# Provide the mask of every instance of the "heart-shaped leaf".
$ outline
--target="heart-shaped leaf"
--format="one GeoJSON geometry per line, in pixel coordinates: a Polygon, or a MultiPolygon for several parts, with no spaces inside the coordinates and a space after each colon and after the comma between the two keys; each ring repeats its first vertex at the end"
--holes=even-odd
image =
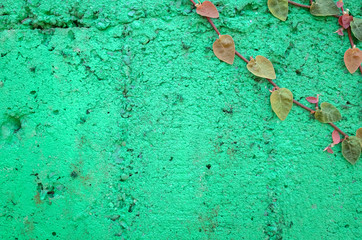
{"type": "Polygon", "coordinates": [[[360,41],[362,41],[362,19],[357,18],[353,18],[353,20],[354,21],[350,22],[351,29],[355,37],[360,41]]]}
{"type": "Polygon", "coordinates": [[[289,113],[292,107],[293,103],[293,96],[292,92],[288,89],[284,88],[280,88],[280,89],[273,91],[270,97],[270,100],[273,111],[274,111],[280,120],[284,121],[289,113]]]}
{"type": "Polygon", "coordinates": [[[220,60],[225,62],[232,65],[235,57],[235,45],[233,40],[231,36],[229,35],[220,35],[218,39],[213,43],[213,51],[214,53],[220,60]]]}
{"type": "Polygon", "coordinates": [[[272,64],[268,59],[262,56],[256,56],[255,59],[252,58],[247,65],[247,68],[250,72],[259,77],[271,79],[275,79],[276,77],[273,65],[272,64]]]}
{"type": "Polygon", "coordinates": [[[359,128],[356,132],[356,136],[359,140],[362,148],[362,128],[359,128]]]}
{"type": "Polygon", "coordinates": [[[284,21],[287,19],[288,13],[288,0],[268,0],[268,7],[271,13],[277,18],[283,21],[284,21]]]}
{"type": "Polygon", "coordinates": [[[196,11],[199,15],[212,18],[217,18],[219,17],[219,13],[217,9],[213,3],[209,1],[204,1],[202,4],[198,5],[197,6],[196,11]]]}
{"type": "Polygon", "coordinates": [[[357,137],[353,136],[351,136],[342,142],[342,153],[346,160],[350,162],[351,164],[355,164],[358,159],[359,159],[361,152],[361,146],[359,141],[357,137]]]}
{"type": "Polygon", "coordinates": [[[315,113],[315,119],[323,123],[330,123],[338,121],[341,119],[341,115],[339,111],[336,107],[329,103],[325,102],[324,102],[320,104],[320,109],[318,109],[315,113]]]}
{"type": "Polygon", "coordinates": [[[311,4],[310,12],[312,15],[319,16],[326,16],[337,15],[340,13],[339,9],[336,5],[333,0],[317,0],[311,4]]]}
{"type": "Polygon", "coordinates": [[[361,65],[362,61],[362,52],[360,49],[356,48],[352,48],[347,50],[344,55],[344,61],[346,66],[348,70],[351,74],[355,72],[361,65]]]}

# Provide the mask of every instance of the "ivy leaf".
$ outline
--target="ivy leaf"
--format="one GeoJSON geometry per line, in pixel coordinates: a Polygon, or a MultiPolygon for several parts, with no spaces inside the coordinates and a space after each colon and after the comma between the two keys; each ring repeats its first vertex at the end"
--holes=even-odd
{"type": "Polygon", "coordinates": [[[360,41],[362,41],[362,19],[357,18],[353,18],[353,21],[349,24],[351,25],[351,29],[355,37],[360,41]]]}
{"type": "Polygon", "coordinates": [[[346,66],[348,70],[351,74],[355,72],[361,65],[362,61],[362,52],[360,49],[356,48],[352,48],[347,50],[344,55],[344,61],[346,66]]]}
{"type": "Polygon", "coordinates": [[[213,51],[214,53],[220,60],[225,62],[232,65],[235,57],[235,45],[233,39],[230,35],[220,35],[218,39],[213,43],[213,51]]]}
{"type": "Polygon", "coordinates": [[[288,0],[268,0],[268,7],[273,16],[283,21],[284,21],[287,19],[288,13],[288,0]]]}
{"type": "Polygon", "coordinates": [[[350,24],[353,19],[353,17],[348,14],[342,14],[344,15],[340,16],[338,21],[340,25],[341,26],[345,29],[347,29],[350,25],[350,24]]]}
{"type": "Polygon", "coordinates": [[[315,97],[306,97],[306,100],[310,103],[314,103],[312,104],[318,103],[318,99],[315,97]]]}
{"type": "Polygon", "coordinates": [[[336,1],[338,2],[336,4],[338,8],[344,7],[343,6],[344,4],[342,0],[338,0],[340,1],[336,1]]]}
{"type": "Polygon", "coordinates": [[[324,101],[321,105],[321,108],[316,111],[315,114],[315,119],[323,123],[330,123],[338,121],[341,119],[341,115],[339,111],[336,107],[329,103],[325,102],[324,101]]]}
{"type": "Polygon", "coordinates": [[[334,130],[332,133],[333,144],[338,144],[340,141],[340,136],[337,130],[334,130]]]}
{"type": "Polygon", "coordinates": [[[217,9],[213,3],[209,1],[205,1],[201,4],[198,4],[196,8],[196,11],[199,15],[212,18],[217,18],[219,17],[219,13],[217,9]]]}
{"type": "Polygon", "coordinates": [[[353,136],[351,136],[342,142],[342,153],[346,160],[350,162],[351,164],[355,164],[358,159],[359,159],[361,152],[361,146],[359,141],[357,137],[353,136]]]}
{"type": "Polygon", "coordinates": [[[259,77],[271,79],[275,79],[276,77],[274,68],[271,62],[266,58],[262,56],[256,56],[255,59],[251,58],[251,59],[247,65],[247,68],[250,72],[259,77]]]}
{"type": "Polygon", "coordinates": [[[326,16],[337,15],[340,13],[339,9],[336,5],[333,0],[317,0],[311,4],[310,13],[315,16],[326,16]]]}
{"type": "Polygon", "coordinates": [[[322,151],[327,151],[329,153],[333,154],[334,152],[329,145],[328,147],[327,147],[322,151]]]}
{"type": "Polygon", "coordinates": [[[362,128],[359,128],[356,132],[356,136],[359,140],[362,148],[362,128]]]}
{"type": "Polygon", "coordinates": [[[289,89],[285,88],[280,88],[280,89],[273,91],[270,97],[270,100],[272,109],[276,114],[280,120],[284,121],[289,113],[292,107],[293,103],[293,95],[291,91],[289,89]]]}
{"type": "Polygon", "coordinates": [[[341,36],[343,36],[344,35],[343,30],[343,28],[338,29],[336,32],[333,33],[336,33],[341,36]]]}

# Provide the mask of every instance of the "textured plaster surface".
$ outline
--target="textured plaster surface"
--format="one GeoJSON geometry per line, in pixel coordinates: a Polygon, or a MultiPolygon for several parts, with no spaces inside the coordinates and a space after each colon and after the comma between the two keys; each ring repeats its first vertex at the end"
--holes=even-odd
{"type": "MultiPolygon", "coordinates": [[[[333,148],[335,153],[331,154],[321,151],[331,143],[331,126],[316,121],[304,110],[295,106],[285,121],[281,122],[272,111],[269,100],[271,86],[265,80],[252,76],[239,58],[231,66],[219,61],[212,52],[212,44],[217,36],[205,19],[197,15],[190,1],[96,1],[4,0],[0,5],[0,239],[362,239],[362,164],[351,165],[342,157],[340,145],[333,148]]],[[[348,37],[333,33],[339,28],[334,17],[313,17],[307,10],[290,6],[288,21],[282,22],[270,15],[265,1],[241,0],[214,1],[220,13],[220,18],[214,21],[221,33],[233,36],[237,50],[245,56],[263,55],[273,62],[277,76],[276,83],[291,90],[295,99],[311,107],[304,98],[321,94],[321,100],[332,103],[341,111],[343,118],[337,125],[351,136],[361,125],[361,73],[349,74],[343,63],[343,54],[349,47],[348,37]]],[[[362,17],[360,0],[344,0],[354,16],[362,17]]]]}

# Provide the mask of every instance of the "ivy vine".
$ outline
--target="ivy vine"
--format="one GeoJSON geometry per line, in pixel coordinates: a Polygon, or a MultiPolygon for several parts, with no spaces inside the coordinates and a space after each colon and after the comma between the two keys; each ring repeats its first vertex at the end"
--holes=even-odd
{"type": "MultiPolygon", "coordinates": [[[[332,142],[323,150],[329,153],[333,153],[332,147],[342,142],[342,154],[346,160],[352,164],[356,163],[360,157],[362,144],[362,128],[358,129],[355,136],[349,136],[333,123],[342,119],[341,114],[337,108],[331,104],[326,102],[319,104],[319,94],[315,97],[306,97],[307,101],[314,105],[314,110],[295,100],[291,91],[286,88],[281,88],[271,79],[276,79],[275,71],[272,63],[266,57],[262,56],[251,57],[250,61],[235,50],[235,44],[233,38],[229,35],[221,35],[211,18],[219,18],[219,13],[213,2],[207,1],[197,4],[194,0],[190,0],[196,8],[196,12],[207,19],[215,31],[219,35],[213,44],[213,51],[217,58],[230,65],[234,63],[235,54],[247,63],[247,68],[253,75],[267,79],[272,86],[270,100],[271,108],[281,121],[285,120],[293,107],[293,103],[314,115],[315,119],[322,123],[327,123],[335,129],[332,133],[332,142]],[[342,140],[340,134],[344,137],[342,140]]],[[[288,10],[288,4],[291,4],[310,9],[311,14],[318,16],[327,16],[339,14],[340,8],[344,15],[338,16],[340,25],[348,31],[352,48],[347,50],[344,57],[346,66],[351,73],[360,68],[362,74],[361,62],[362,64],[362,51],[354,46],[351,34],[351,29],[356,37],[360,39],[362,31],[362,19],[353,18],[343,8],[343,1],[339,0],[337,5],[331,0],[318,0],[311,2],[311,6],[303,5],[291,1],[283,0],[268,0],[268,6],[272,14],[283,21],[287,20],[288,10]]]]}

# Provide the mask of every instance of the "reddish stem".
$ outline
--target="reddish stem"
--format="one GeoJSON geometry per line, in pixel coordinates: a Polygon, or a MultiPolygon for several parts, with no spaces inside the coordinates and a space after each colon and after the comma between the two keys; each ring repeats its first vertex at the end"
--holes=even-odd
{"type": "Polygon", "coordinates": [[[297,3],[292,1],[288,1],[288,3],[289,3],[296,6],[310,9],[310,6],[297,3]]]}
{"type": "MultiPolygon", "coordinates": [[[[315,111],[299,102],[293,99],[293,102],[297,105],[306,110],[312,113],[316,112],[315,111]]],[[[333,123],[329,123],[330,125],[340,133],[346,137],[348,137],[349,136],[345,133],[334,124],[333,123]]],[[[207,19],[215,31],[218,35],[221,35],[217,28],[211,19],[207,17],[207,19]]],[[[236,50],[234,54],[241,58],[244,62],[248,63],[249,61],[238,52],[236,50]]],[[[270,79],[267,79],[272,86],[278,88],[280,87],[270,79]]],[[[195,6],[196,4],[193,0],[190,0],[195,6]]],[[[290,2],[292,5],[291,1],[287,1],[290,2]]],[[[307,5],[302,5],[305,6],[307,5]]],[[[309,6],[308,7],[309,9],[309,6]]]]}
{"type": "Polygon", "coordinates": [[[280,87],[270,79],[266,79],[270,82],[269,83],[273,85],[273,87],[278,88],[280,87]]]}
{"type": "Polygon", "coordinates": [[[312,113],[316,112],[314,110],[308,107],[293,99],[293,102],[297,105],[310,112],[312,113]]]}
{"type": "Polygon", "coordinates": [[[330,125],[341,134],[347,138],[350,137],[345,133],[333,123],[329,123],[329,125],[330,125]]]}
{"type": "Polygon", "coordinates": [[[209,22],[215,31],[220,37],[221,34],[220,33],[214,24],[212,20],[208,17],[206,17],[209,22]]]}
{"type": "Polygon", "coordinates": [[[239,53],[240,52],[235,51],[235,54],[243,60],[244,62],[249,63],[249,60],[248,60],[239,53]]]}
{"type": "Polygon", "coordinates": [[[350,43],[351,47],[352,49],[354,45],[354,43],[352,37],[351,30],[350,26],[349,28],[348,26],[347,30],[350,43]]]}
{"type": "MultiPolygon", "coordinates": [[[[352,49],[354,46],[354,44],[351,32],[351,27],[348,27],[347,30],[349,39],[351,46],[352,49]]],[[[360,66],[359,65],[359,69],[362,75],[362,67],[360,66]]]]}

